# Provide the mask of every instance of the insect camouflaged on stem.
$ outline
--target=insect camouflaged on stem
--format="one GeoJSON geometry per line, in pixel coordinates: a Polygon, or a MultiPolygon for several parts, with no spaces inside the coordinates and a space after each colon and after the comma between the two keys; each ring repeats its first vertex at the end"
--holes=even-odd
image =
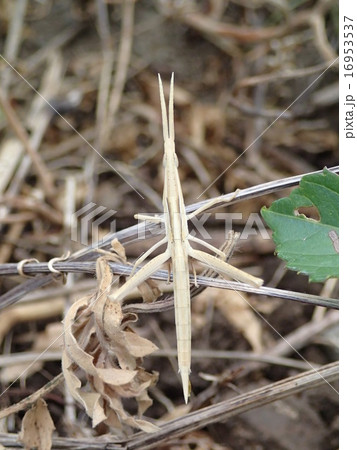
{"type": "MultiPolygon", "coordinates": [[[[189,378],[191,362],[191,321],[189,267],[189,258],[195,259],[219,273],[230,277],[237,281],[243,282],[259,288],[263,281],[227,263],[208,253],[192,248],[189,241],[195,242],[222,256],[222,252],[206,242],[189,235],[187,222],[195,216],[223,200],[220,196],[187,216],[178,172],[178,160],[175,151],[173,86],[174,78],[173,73],[170,86],[169,110],[167,115],[162,83],[159,75],[160,98],[162,113],[164,148],[163,167],[164,165],[163,216],[155,218],[142,215],[136,215],[140,219],[163,222],[165,226],[165,237],[153,246],[136,261],[133,271],[156,249],[162,245],[167,244],[166,250],[148,262],[129,278],[125,284],[120,288],[112,300],[119,301],[123,300],[125,296],[154,273],[163,264],[171,258],[171,263],[173,279],[178,362],[179,372],[181,377],[185,402],[187,403],[190,393],[190,385],[189,378]]],[[[232,200],[228,198],[226,202],[232,200]]]]}

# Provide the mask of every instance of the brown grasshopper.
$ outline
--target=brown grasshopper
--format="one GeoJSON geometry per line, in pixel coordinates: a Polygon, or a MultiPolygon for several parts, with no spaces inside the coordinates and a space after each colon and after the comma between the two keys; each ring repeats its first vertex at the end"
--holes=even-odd
{"type": "Polygon", "coordinates": [[[215,199],[190,214],[186,214],[184,201],[178,171],[178,160],[175,152],[174,129],[174,107],[173,92],[174,78],[172,73],[169,101],[169,112],[167,117],[166,107],[161,79],[159,75],[159,85],[163,127],[164,148],[163,167],[164,165],[163,216],[154,218],[142,215],[134,216],[141,219],[162,222],[165,226],[165,237],[157,243],[137,260],[134,266],[134,270],[141,263],[156,249],[162,245],[167,244],[166,250],[148,262],[129,278],[125,284],[118,290],[113,300],[120,301],[129,293],[149,277],[171,258],[174,289],[175,316],[179,372],[181,376],[184,396],[186,404],[190,393],[190,385],[189,378],[191,362],[191,320],[189,266],[189,258],[195,259],[219,273],[230,277],[235,280],[257,287],[261,286],[264,281],[241,270],[210,254],[191,247],[190,241],[198,243],[219,255],[225,256],[222,252],[206,242],[190,235],[188,229],[188,221],[205,210],[224,200],[220,197],[215,199]]]}

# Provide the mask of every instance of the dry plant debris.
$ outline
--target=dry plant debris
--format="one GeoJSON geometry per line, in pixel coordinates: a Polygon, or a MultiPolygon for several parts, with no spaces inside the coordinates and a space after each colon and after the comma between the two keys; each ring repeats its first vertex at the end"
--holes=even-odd
{"type": "Polygon", "coordinates": [[[62,360],[63,373],[71,394],[84,406],[87,413],[92,419],[94,427],[103,422],[122,431],[128,431],[129,427],[138,428],[148,432],[155,431],[157,427],[140,417],[153,402],[148,395],[148,388],[156,384],[158,374],[145,371],[140,365],[141,358],[154,352],[157,348],[153,343],[146,339],[141,337],[130,328],[130,323],[137,321],[136,314],[123,314],[120,303],[111,301],[109,297],[113,287],[113,275],[107,260],[114,258],[108,255],[97,258],[97,268],[98,290],[92,295],[81,298],[71,306],[64,319],[64,350],[62,360]],[[137,402],[137,418],[124,411],[123,399],[133,398],[137,402]],[[84,374],[86,382],[83,386],[77,373],[79,368],[84,374]]]}
{"type": "Polygon", "coordinates": [[[219,289],[210,289],[209,291],[197,299],[195,307],[206,310],[210,302],[214,301],[214,306],[226,319],[232,326],[236,330],[242,333],[242,334],[249,343],[254,352],[258,353],[263,351],[263,330],[262,323],[252,309],[250,304],[243,294],[240,296],[232,296],[229,291],[223,291],[219,289]]]}
{"type": "Polygon", "coordinates": [[[19,437],[20,442],[24,444],[25,450],[30,450],[34,448],[41,450],[51,450],[52,446],[52,434],[55,427],[50,414],[48,410],[46,402],[42,399],[38,399],[35,405],[31,409],[26,412],[22,422],[22,428],[19,437]]]}
{"type": "MultiPolygon", "coordinates": [[[[52,435],[52,448],[103,448],[108,441],[113,448],[183,448],[205,446],[212,448],[287,448],[300,440],[302,428],[307,448],[337,449],[337,397],[329,385],[307,392],[313,375],[304,371],[322,365],[321,373],[327,375],[330,363],[338,358],[336,331],[338,319],[337,283],[308,284],[306,278],[288,272],[273,255],[275,245],[254,226],[255,235],[246,226],[251,216],[298,184],[300,175],[338,164],[338,1],[230,0],[154,0],[30,2],[18,0],[0,3],[0,330],[2,354],[0,358],[0,446],[16,447],[25,411],[44,399],[57,430],[52,435]],[[134,213],[162,213],[162,133],[156,75],[161,72],[167,97],[170,73],[175,72],[175,128],[180,177],[188,214],[218,195],[241,189],[234,204],[226,204],[219,212],[243,214],[232,222],[236,232],[248,232],[248,239],[240,239],[229,263],[267,280],[264,294],[245,290],[244,297],[256,310],[250,312],[236,299],[239,286],[214,277],[211,272],[198,275],[200,286],[191,288],[193,319],[193,401],[183,406],[175,358],[175,333],[172,292],[166,282],[168,271],[161,270],[157,278],[148,280],[108,316],[109,300],[96,309],[96,299],[105,288],[105,277],[130,275],[131,263],[155,243],[160,228],[134,222],[134,213]],[[298,399],[292,395],[289,404],[280,399],[280,417],[284,417],[285,429],[278,428],[279,414],[268,414],[260,407],[280,382],[294,387],[301,377],[306,381],[298,399]],[[116,212],[96,229],[90,221],[73,232],[72,217],[90,202],[116,212]],[[76,403],[63,382],[58,332],[67,311],[72,315],[66,337],[74,354],[65,356],[76,403]],[[115,220],[115,237],[123,244],[128,261],[118,247],[114,262],[98,252],[98,240],[105,238],[99,249],[109,251],[112,239],[105,237],[111,229],[111,220],[115,220]],[[247,395],[260,399],[250,417],[238,407],[234,418],[223,416],[231,400],[243,406],[247,395]],[[160,424],[160,430],[152,433],[133,432],[140,425],[160,424]],[[124,385],[113,384],[112,375],[121,371],[124,385]],[[134,343],[145,339],[145,359],[134,343]],[[148,388],[154,403],[144,413],[148,388]],[[83,338],[81,327],[100,331],[83,338]],[[53,260],[69,251],[71,255],[66,261],[53,260]],[[107,392],[115,392],[116,400],[111,405],[107,392]],[[68,275],[65,286],[56,270],[68,275]],[[288,414],[289,407],[298,413],[294,420],[288,414]],[[105,424],[118,421],[120,430],[105,424]],[[92,413],[92,421],[83,412],[83,407],[92,413]],[[149,354],[150,344],[161,349],[149,354]],[[84,393],[96,403],[86,404],[84,393]],[[113,342],[108,337],[118,325],[113,342]],[[17,263],[25,261],[20,271],[17,263]]],[[[206,241],[218,248],[225,240],[223,220],[204,216],[198,218],[210,237],[206,241]]]]}

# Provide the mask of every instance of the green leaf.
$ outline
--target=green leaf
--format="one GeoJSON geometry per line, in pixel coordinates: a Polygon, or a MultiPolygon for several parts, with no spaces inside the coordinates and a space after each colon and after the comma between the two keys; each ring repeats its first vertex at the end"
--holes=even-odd
{"type": "Polygon", "coordinates": [[[300,186],[292,191],[289,197],[283,198],[273,202],[270,208],[263,207],[261,213],[266,222],[273,231],[273,239],[276,245],[276,251],[279,257],[287,262],[287,268],[309,275],[310,281],[319,282],[332,277],[338,277],[338,264],[339,260],[338,249],[339,217],[339,177],[325,168],[322,173],[306,175],[300,180],[300,186]],[[315,206],[319,214],[320,220],[309,218],[299,212],[299,208],[315,206]]]}

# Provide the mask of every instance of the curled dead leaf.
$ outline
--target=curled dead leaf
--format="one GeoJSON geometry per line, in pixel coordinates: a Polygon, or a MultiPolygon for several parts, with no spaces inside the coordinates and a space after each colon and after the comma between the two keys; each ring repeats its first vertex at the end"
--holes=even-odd
{"type": "Polygon", "coordinates": [[[74,398],[85,408],[86,412],[92,419],[93,427],[102,422],[126,432],[133,428],[137,428],[149,432],[157,431],[157,426],[142,418],[143,414],[152,403],[147,390],[157,382],[157,374],[148,372],[140,366],[141,358],[155,351],[157,347],[148,340],[137,335],[128,325],[132,322],[137,320],[137,316],[133,314],[123,314],[120,303],[111,301],[110,294],[113,279],[113,275],[108,261],[113,260],[113,254],[98,257],[96,271],[98,279],[98,289],[93,295],[85,297],[79,300],[70,307],[64,320],[64,350],[62,360],[63,373],[69,389],[74,398]],[[137,406],[137,416],[133,416],[126,412],[122,403],[122,398],[132,398],[136,400],[137,406]],[[85,376],[85,383],[80,373],[85,376]]]}
{"type": "Polygon", "coordinates": [[[155,344],[148,340],[130,331],[125,331],[124,334],[126,343],[129,350],[131,354],[137,358],[140,358],[148,355],[154,352],[157,348],[155,344]]]}
{"type": "Polygon", "coordinates": [[[138,286],[138,289],[145,303],[150,303],[156,300],[162,293],[162,292],[155,281],[150,279],[149,279],[144,282],[138,286]]]}
{"type": "Polygon", "coordinates": [[[111,241],[111,247],[112,249],[121,261],[126,262],[127,260],[124,246],[121,244],[117,238],[116,238],[111,241]]]}
{"type": "Polygon", "coordinates": [[[39,450],[50,450],[52,446],[52,433],[55,428],[52,419],[48,410],[46,402],[40,398],[32,408],[27,411],[22,421],[22,427],[19,436],[19,441],[24,444],[25,450],[30,450],[35,447],[39,450]]]}

